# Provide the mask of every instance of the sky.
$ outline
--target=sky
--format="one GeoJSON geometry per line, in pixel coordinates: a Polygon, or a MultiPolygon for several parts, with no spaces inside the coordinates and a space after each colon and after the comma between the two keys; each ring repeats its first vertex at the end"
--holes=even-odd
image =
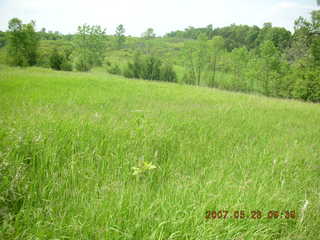
{"type": "Polygon", "coordinates": [[[293,29],[294,20],[301,16],[309,19],[310,11],[319,9],[315,0],[202,0],[0,0],[0,30],[4,31],[7,30],[8,22],[11,18],[16,17],[20,19],[25,23],[35,19],[37,31],[44,27],[48,30],[57,31],[65,34],[70,33],[75,33],[78,26],[83,24],[100,25],[107,30],[107,34],[113,34],[117,25],[123,24],[126,30],[126,35],[139,36],[148,28],[153,28],[158,36],[176,30],[183,30],[189,26],[202,27],[212,24],[213,28],[227,26],[234,23],[239,24],[256,25],[260,27],[266,22],[272,22],[274,26],[284,27],[292,31],[293,29]]]}

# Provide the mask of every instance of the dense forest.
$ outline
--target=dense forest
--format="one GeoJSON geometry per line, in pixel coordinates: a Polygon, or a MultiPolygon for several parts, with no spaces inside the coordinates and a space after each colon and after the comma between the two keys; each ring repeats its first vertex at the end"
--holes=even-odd
{"type": "Polygon", "coordinates": [[[25,23],[16,18],[10,19],[7,32],[0,32],[0,54],[1,62],[14,66],[37,66],[66,71],[89,71],[93,68],[99,67],[110,73],[121,75],[130,78],[138,78],[173,82],[260,94],[268,96],[299,99],[315,102],[320,102],[320,10],[311,12],[310,19],[300,17],[295,21],[293,33],[281,27],[276,27],[269,23],[265,23],[263,27],[232,24],[225,27],[215,28],[211,25],[201,28],[188,27],[184,30],[173,31],[162,37],[157,37],[153,29],[149,28],[139,37],[125,36],[125,28],[122,24],[118,26],[114,35],[107,34],[107,30],[99,26],[82,25],[78,27],[77,33],[65,35],[58,32],[47,31],[44,27],[39,31],[35,30],[35,22],[25,23]]]}

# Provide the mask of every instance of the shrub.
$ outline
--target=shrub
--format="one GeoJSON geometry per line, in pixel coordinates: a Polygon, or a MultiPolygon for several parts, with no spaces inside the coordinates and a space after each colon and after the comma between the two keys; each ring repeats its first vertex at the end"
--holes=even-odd
{"type": "Polygon", "coordinates": [[[171,65],[162,63],[161,59],[158,58],[154,56],[146,56],[142,57],[138,54],[136,54],[134,58],[133,62],[129,62],[124,69],[123,74],[125,77],[132,78],[140,78],[150,80],[156,80],[172,82],[177,82],[177,78],[176,74],[171,65]]]}
{"type": "Polygon", "coordinates": [[[61,67],[61,70],[66,71],[72,71],[72,65],[70,61],[69,61],[65,58],[63,58],[63,60],[60,67],[61,67]]]}
{"type": "Polygon", "coordinates": [[[57,70],[61,70],[61,65],[63,61],[63,56],[59,53],[57,49],[54,49],[51,54],[49,59],[50,67],[53,69],[57,70]]]}
{"type": "Polygon", "coordinates": [[[185,73],[184,74],[182,78],[182,82],[189,85],[195,85],[196,83],[195,77],[193,75],[191,71],[189,71],[185,73]]]}
{"type": "Polygon", "coordinates": [[[121,74],[121,70],[119,66],[117,65],[113,65],[113,66],[110,71],[112,74],[120,75],[121,74]]]}
{"type": "Polygon", "coordinates": [[[107,72],[113,74],[117,75],[121,75],[121,70],[118,64],[110,64],[112,63],[108,64],[106,68],[107,68],[107,72]]]}
{"type": "Polygon", "coordinates": [[[296,73],[297,79],[293,87],[293,96],[307,101],[318,102],[320,102],[320,72],[318,69],[314,68],[314,69],[311,68],[303,71],[300,71],[296,73]]]}
{"type": "Polygon", "coordinates": [[[57,49],[54,49],[51,54],[49,60],[50,67],[55,70],[72,71],[72,66],[71,62],[68,59],[68,53],[67,55],[65,51],[63,54],[59,53],[57,49]]]}
{"type": "Polygon", "coordinates": [[[173,82],[177,82],[177,76],[175,72],[172,67],[172,65],[166,64],[165,64],[161,66],[160,73],[160,80],[162,81],[173,82]]]}
{"type": "Polygon", "coordinates": [[[76,59],[75,57],[74,66],[77,71],[81,71],[85,72],[89,71],[92,67],[92,66],[88,60],[83,57],[79,56],[76,59]]]}

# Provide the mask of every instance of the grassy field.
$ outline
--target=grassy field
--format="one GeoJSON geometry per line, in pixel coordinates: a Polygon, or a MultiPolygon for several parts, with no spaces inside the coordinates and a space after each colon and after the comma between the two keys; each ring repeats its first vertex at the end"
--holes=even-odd
{"type": "Polygon", "coordinates": [[[102,73],[90,73],[58,72],[37,68],[20,69],[0,66],[0,220],[0,239],[104,239],[157,240],[226,239],[230,240],[273,239],[319,239],[320,231],[320,148],[320,105],[222,91],[205,88],[138,80],[130,80],[102,73]],[[276,219],[267,218],[270,210],[283,212],[295,211],[297,217],[276,219]],[[228,211],[227,219],[206,219],[207,211],[228,211]],[[244,210],[245,218],[228,218],[236,215],[244,210]]]}

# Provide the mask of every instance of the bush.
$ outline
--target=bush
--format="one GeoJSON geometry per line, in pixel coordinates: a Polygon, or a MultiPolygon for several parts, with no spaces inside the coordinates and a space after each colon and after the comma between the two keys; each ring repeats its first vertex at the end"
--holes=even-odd
{"type": "Polygon", "coordinates": [[[143,67],[144,63],[143,60],[140,55],[141,54],[135,54],[133,62],[129,62],[125,68],[124,71],[123,75],[128,78],[143,78],[142,73],[144,66],[143,67]]]}
{"type": "Polygon", "coordinates": [[[64,51],[64,54],[60,54],[57,49],[54,49],[51,54],[49,60],[50,67],[55,70],[72,71],[72,65],[70,61],[68,59],[68,53],[67,55],[64,51]]]}
{"type": "Polygon", "coordinates": [[[160,74],[161,60],[153,56],[148,56],[144,58],[142,62],[142,67],[141,76],[143,79],[152,80],[160,80],[160,74]]]}
{"type": "Polygon", "coordinates": [[[165,64],[162,63],[161,59],[158,58],[154,56],[146,56],[142,57],[138,54],[136,54],[134,58],[133,62],[129,62],[124,69],[123,74],[125,77],[130,78],[140,78],[148,80],[156,80],[172,82],[177,82],[177,78],[176,74],[171,65],[165,64]]]}
{"type": "Polygon", "coordinates": [[[8,55],[7,58],[7,63],[12,66],[26,67],[30,65],[29,64],[27,58],[21,54],[17,53],[14,57],[8,55]]]}
{"type": "Polygon", "coordinates": [[[50,58],[51,54],[46,52],[47,53],[43,53],[39,54],[39,56],[37,62],[37,66],[47,68],[51,68],[50,62],[50,58]]]}
{"type": "Polygon", "coordinates": [[[305,101],[320,102],[320,73],[319,69],[314,68],[314,69],[311,68],[303,71],[300,71],[296,73],[297,79],[293,87],[293,95],[295,98],[299,98],[305,100],[305,101]]]}
{"type": "Polygon", "coordinates": [[[182,82],[189,85],[195,85],[196,83],[195,76],[194,78],[193,74],[189,71],[185,73],[184,74],[182,78],[182,82]]]}
{"type": "Polygon", "coordinates": [[[72,71],[72,65],[70,61],[69,61],[65,58],[64,57],[62,64],[61,62],[61,66],[60,66],[62,71],[72,71]]]}
{"type": "Polygon", "coordinates": [[[51,54],[49,59],[50,67],[55,70],[61,70],[61,65],[63,61],[63,56],[59,53],[57,49],[54,49],[51,54]]]}
{"type": "Polygon", "coordinates": [[[134,75],[132,69],[131,65],[133,64],[129,63],[124,67],[123,74],[123,76],[127,78],[134,78],[133,75],[134,75]]]}
{"type": "Polygon", "coordinates": [[[165,64],[163,65],[162,66],[160,70],[160,80],[162,81],[173,82],[177,82],[177,76],[175,72],[172,67],[172,65],[165,64]]]}
{"type": "Polygon", "coordinates": [[[108,61],[106,61],[105,66],[106,64],[106,69],[108,73],[116,75],[121,75],[122,71],[121,73],[121,69],[118,64],[113,63],[115,64],[113,64],[108,61]]]}
{"type": "Polygon", "coordinates": [[[80,57],[75,58],[74,65],[75,69],[78,71],[86,72],[90,70],[92,67],[92,66],[88,60],[83,57],[80,56],[80,57]]]}

